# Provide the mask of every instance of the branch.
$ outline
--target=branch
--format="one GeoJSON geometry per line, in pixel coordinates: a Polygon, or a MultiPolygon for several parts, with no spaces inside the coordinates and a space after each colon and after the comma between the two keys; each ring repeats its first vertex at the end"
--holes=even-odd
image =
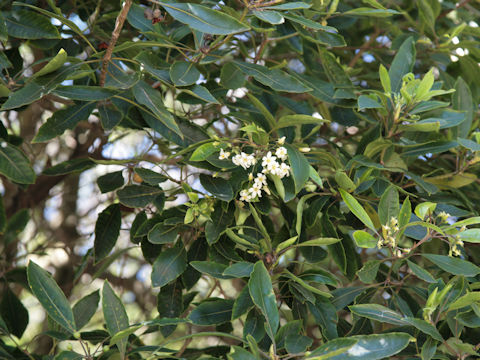
{"type": "Polygon", "coordinates": [[[118,15],[113,33],[107,49],[103,58],[102,63],[102,68],[100,76],[100,86],[104,87],[107,72],[107,68],[112,56],[113,50],[118,39],[125,20],[127,16],[129,10],[132,4],[132,0],[124,0],[123,7],[118,15]]]}

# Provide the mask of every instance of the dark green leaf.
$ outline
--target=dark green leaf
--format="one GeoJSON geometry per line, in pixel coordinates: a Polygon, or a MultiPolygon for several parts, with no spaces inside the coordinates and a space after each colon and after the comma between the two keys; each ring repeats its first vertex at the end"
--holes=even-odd
{"type": "Polygon", "coordinates": [[[416,54],[415,45],[415,41],[413,37],[408,37],[402,44],[393,60],[392,64],[389,70],[389,74],[391,82],[391,87],[392,91],[398,93],[402,85],[402,79],[404,75],[412,71],[414,65],[416,54]]]}
{"type": "Polygon", "coordinates": [[[233,300],[226,300],[221,299],[217,300],[207,300],[203,302],[199,305],[190,313],[189,318],[194,324],[199,325],[215,325],[224,323],[230,321],[232,313],[233,300]]]}
{"type": "Polygon", "coordinates": [[[365,210],[355,198],[343,189],[338,189],[345,203],[352,213],[360,220],[369,228],[375,232],[375,227],[367,212],[365,210]]]}
{"type": "Polygon", "coordinates": [[[310,169],[309,164],[307,160],[303,154],[297,149],[289,144],[285,144],[287,151],[290,164],[295,185],[295,192],[298,193],[302,189],[309,178],[310,169]]]}
{"type": "Polygon", "coordinates": [[[111,251],[115,245],[120,232],[121,222],[121,213],[119,204],[112,204],[100,213],[96,222],[95,229],[94,254],[96,263],[104,259],[111,251]]]}
{"type": "Polygon", "coordinates": [[[159,195],[163,193],[163,191],[161,188],[144,185],[129,185],[118,191],[117,192],[120,202],[127,206],[132,207],[145,207],[150,203],[159,195]]]}
{"type": "Polygon", "coordinates": [[[122,176],[123,171],[118,171],[110,173],[100,176],[97,180],[97,184],[99,188],[102,193],[106,193],[114,190],[124,185],[124,179],[123,174],[122,176]]]}
{"type": "Polygon", "coordinates": [[[61,37],[56,27],[52,25],[48,18],[35,13],[36,12],[22,10],[18,10],[11,14],[11,16],[5,18],[8,34],[9,36],[24,39],[57,39],[61,37]]]}
{"type": "Polygon", "coordinates": [[[18,183],[25,184],[33,184],[35,181],[36,175],[28,159],[20,149],[3,141],[0,147],[0,174],[2,174],[11,180],[18,183]]]}
{"type": "Polygon", "coordinates": [[[465,81],[460,76],[455,83],[455,91],[452,95],[452,107],[456,110],[465,112],[465,120],[459,125],[454,129],[452,129],[454,134],[461,138],[467,138],[471,128],[474,114],[474,106],[471,89],[465,81]]]}
{"type": "Polygon", "coordinates": [[[384,225],[389,224],[392,218],[398,219],[400,209],[399,208],[399,197],[397,189],[393,186],[389,186],[382,195],[378,207],[378,213],[380,220],[381,224],[384,225]]]}
{"type": "Polygon", "coordinates": [[[408,265],[413,274],[422,280],[427,282],[430,283],[436,283],[437,281],[429,272],[422,267],[414,263],[409,260],[407,260],[408,265]]]}
{"type": "Polygon", "coordinates": [[[63,292],[49,273],[32,261],[30,261],[27,268],[27,275],[29,284],[33,294],[39,301],[42,306],[50,317],[69,332],[72,333],[76,331],[76,326],[73,313],[69,303],[63,292]]]}
{"type": "Polygon", "coordinates": [[[92,293],[84,297],[77,302],[73,307],[73,311],[75,322],[77,326],[77,329],[81,329],[86,325],[96,312],[100,298],[100,293],[98,289],[92,293]]]}
{"type": "Polygon", "coordinates": [[[463,275],[469,277],[477,276],[480,272],[480,267],[468,261],[448,256],[432,254],[421,254],[426,258],[443,270],[454,275],[463,275]]]}
{"type": "Polygon", "coordinates": [[[167,12],[174,18],[179,21],[200,32],[215,35],[224,35],[233,34],[249,30],[249,27],[227,14],[206,7],[201,5],[189,3],[171,3],[161,2],[160,5],[164,7],[167,12]]]}
{"type": "Polygon", "coordinates": [[[117,93],[116,89],[111,89],[103,87],[95,86],[72,85],[68,86],[59,86],[52,92],[59,96],[74,100],[85,101],[95,101],[104,100],[111,97],[117,93]]]}
{"type": "Polygon", "coordinates": [[[158,120],[169,129],[176,133],[181,137],[183,137],[183,134],[179,128],[172,115],[168,112],[164,106],[162,97],[159,91],[152,88],[150,85],[143,81],[139,81],[133,88],[133,92],[136,100],[141,104],[146,106],[154,115],[157,120],[158,120]]]}
{"type": "Polygon", "coordinates": [[[416,157],[424,155],[428,153],[433,154],[441,153],[447,151],[452,148],[458,146],[458,143],[454,141],[436,141],[417,146],[409,147],[401,154],[404,156],[414,156],[416,157]]]}
{"type": "Polygon", "coordinates": [[[273,341],[277,330],[279,325],[279,314],[276,302],[276,298],[273,289],[270,276],[262,261],[258,261],[255,265],[250,277],[248,284],[250,294],[253,301],[260,310],[266,319],[267,323],[266,327],[267,333],[273,341]]]}
{"type": "Polygon", "coordinates": [[[29,322],[29,315],[28,311],[22,303],[14,293],[10,289],[7,285],[4,289],[0,303],[0,322],[4,323],[0,324],[0,328],[5,330],[19,338],[21,338],[29,322]]]}
{"type": "Polygon", "coordinates": [[[52,176],[63,175],[76,172],[82,172],[91,168],[95,166],[95,162],[87,158],[78,158],[76,159],[68,160],[53,166],[44,170],[42,174],[52,176]]]}
{"type": "Polygon", "coordinates": [[[153,288],[154,287],[161,287],[174,280],[184,272],[187,266],[187,256],[183,245],[179,244],[172,248],[162,251],[153,264],[151,278],[153,288]]]}
{"type": "Polygon", "coordinates": [[[370,284],[374,282],[378,272],[378,270],[380,266],[380,261],[378,260],[370,260],[365,263],[361,269],[357,271],[357,274],[359,278],[363,283],[370,284]]]}
{"type": "Polygon", "coordinates": [[[56,111],[40,128],[32,142],[36,143],[41,142],[45,142],[58,136],[63,134],[68,129],[74,129],[79,122],[87,120],[90,114],[95,107],[95,103],[91,102],[84,103],[81,103],[56,111]]]}
{"type": "Polygon", "coordinates": [[[223,201],[228,201],[232,200],[234,195],[230,182],[222,178],[218,177],[215,178],[204,174],[200,174],[200,182],[204,189],[219,199],[223,201]]]}
{"type": "MultiPolygon", "coordinates": [[[[129,327],[129,320],[123,304],[119,297],[115,293],[107,281],[105,280],[102,291],[102,306],[106,327],[110,336],[113,336],[119,332],[129,327]]],[[[123,338],[116,343],[122,357],[124,357],[128,340],[127,338],[123,338]]]]}
{"type": "Polygon", "coordinates": [[[201,74],[196,68],[194,63],[190,62],[180,61],[173,64],[170,69],[170,76],[173,83],[177,86],[186,86],[194,84],[199,80],[201,74]]]}

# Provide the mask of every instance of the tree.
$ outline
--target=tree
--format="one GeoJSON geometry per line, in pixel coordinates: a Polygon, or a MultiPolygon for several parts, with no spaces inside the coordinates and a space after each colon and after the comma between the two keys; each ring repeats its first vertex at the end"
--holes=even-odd
{"type": "Polygon", "coordinates": [[[480,205],[478,104],[480,99],[479,4],[472,1],[393,1],[283,0],[104,1],[46,1],[4,2],[0,6],[0,112],[0,171],[3,188],[0,206],[0,277],[0,358],[11,359],[145,359],[169,358],[290,359],[475,358],[479,355],[480,285],[480,205]]]}

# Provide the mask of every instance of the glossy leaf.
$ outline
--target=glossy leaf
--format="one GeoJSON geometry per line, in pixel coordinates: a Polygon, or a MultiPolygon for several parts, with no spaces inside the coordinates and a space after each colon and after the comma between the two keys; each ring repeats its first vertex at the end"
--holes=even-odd
{"type": "Polygon", "coordinates": [[[338,189],[345,203],[352,213],[360,220],[369,228],[375,232],[375,227],[371,219],[368,214],[365,210],[355,198],[343,189],[338,189]]]}
{"type": "Polygon", "coordinates": [[[115,245],[120,232],[121,222],[121,214],[119,204],[112,204],[100,213],[96,222],[95,229],[94,251],[95,261],[97,263],[105,258],[111,251],[115,245]]]}
{"type": "Polygon", "coordinates": [[[205,189],[210,193],[215,196],[219,199],[223,201],[229,201],[233,199],[233,191],[229,181],[219,177],[215,178],[201,173],[200,178],[200,182],[205,189]]]}
{"type": "Polygon", "coordinates": [[[408,37],[402,44],[394,58],[389,71],[390,80],[391,84],[391,88],[393,92],[399,92],[402,85],[402,79],[404,75],[412,71],[414,64],[416,55],[415,44],[413,37],[408,37]]]}
{"type": "Polygon", "coordinates": [[[262,261],[258,261],[255,265],[250,277],[248,284],[250,295],[254,303],[259,309],[265,317],[267,323],[266,327],[267,333],[273,341],[279,325],[279,314],[276,302],[276,298],[273,289],[270,276],[262,261]]]}
{"type": "Polygon", "coordinates": [[[153,287],[161,287],[174,280],[184,272],[187,267],[187,259],[185,250],[182,246],[179,245],[162,251],[153,264],[151,278],[153,287]]]}
{"type": "Polygon", "coordinates": [[[475,276],[480,273],[480,267],[468,261],[448,256],[432,254],[421,254],[426,258],[443,270],[454,275],[475,276]]]}
{"type": "Polygon", "coordinates": [[[80,329],[87,325],[89,321],[93,316],[96,313],[100,299],[100,292],[97,290],[88,295],[85,296],[81,299],[74,305],[72,309],[76,325],[77,325],[77,329],[80,329]]]}
{"type": "Polygon", "coordinates": [[[127,206],[134,207],[145,207],[151,202],[159,195],[163,193],[163,191],[161,188],[144,185],[129,185],[117,191],[120,202],[127,206]]]}
{"type": "Polygon", "coordinates": [[[233,34],[249,30],[248,26],[240,22],[231,16],[221,12],[206,7],[201,5],[190,3],[174,3],[160,2],[160,5],[174,18],[179,21],[200,32],[215,35],[224,35],[233,34]]]}
{"type": "Polygon", "coordinates": [[[196,306],[194,310],[190,313],[189,318],[194,324],[199,325],[215,325],[224,323],[230,321],[232,314],[233,300],[226,300],[221,299],[217,300],[207,300],[196,306]]]}
{"type": "Polygon", "coordinates": [[[31,11],[19,10],[12,15],[5,18],[8,35],[12,37],[23,39],[57,39],[61,37],[56,27],[45,17],[31,11]]]}

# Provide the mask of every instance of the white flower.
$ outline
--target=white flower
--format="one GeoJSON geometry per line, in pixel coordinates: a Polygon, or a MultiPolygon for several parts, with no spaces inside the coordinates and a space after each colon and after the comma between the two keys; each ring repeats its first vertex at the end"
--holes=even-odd
{"type": "Polygon", "coordinates": [[[258,196],[260,198],[262,195],[262,191],[261,193],[262,187],[262,185],[257,183],[254,183],[250,189],[248,190],[250,194],[250,197],[253,199],[258,196]]]}
{"type": "Polygon", "coordinates": [[[251,198],[248,191],[246,190],[242,190],[240,193],[240,200],[243,201],[247,201],[247,202],[251,200],[251,198]]]}
{"type": "Polygon", "coordinates": [[[312,150],[308,147],[303,147],[298,149],[300,150],[298,151],[305,152],[309,152],[312,150]]]}
{"type": "Polygon", "coordinates": [[[284,136],[280,138],[277,140],[277,142],[279,145],[283,145],[285,143],[286,137],[284,136]]]}
{"type": "Polygon", "coordinates": [[[284,147],[279,147],[276,151],[276,156],[282,160],[286,160],[287,158],[287,149],[284,147]]]}
{"type": "Polygon", "coordinates": [[[264,184],[262,185],[267,185],[267,179],[265,175],[261,173],[257,173],[257,175],[255,179],[255,183],[264,184]]]}
{"type": "Polygon", "coordinates": [[[221,160],[225,160],[229,158],[230,154],[230,152],[225,152],[222,148],[220,151],[219,159],[221,160]]]}
{"type": "Polygon", "coordinates": [[[241,152],[241,154],[237,155],[236,155],[232,158],[232,162],[236,165],[241,166],[245,169],[246,169],[255,164],[256,160],[254,156],[241,152]]]}
{"type": "Polygon", "coordinates": [[[285,163],[281,163],[279,167],[276,171],[276,175],[282,178],[286,176],[288,177],[290,174],[290,166],[285,163]]]}
{"type": "Polygon", "coordinates": [[[252,173],[249,173],[249,178],[248,176],[250,182],[251,181],[254,179],[254,178],[252,173]]]}
{"type": "Polygon", "coordinates": [[[274,155],[273,157],[270,151],[269,151],[266,156],[265,155],[262,159],[262,167],[267,168],[271,165],[271,164],[276,163],[276,158],[274,155]]]}

